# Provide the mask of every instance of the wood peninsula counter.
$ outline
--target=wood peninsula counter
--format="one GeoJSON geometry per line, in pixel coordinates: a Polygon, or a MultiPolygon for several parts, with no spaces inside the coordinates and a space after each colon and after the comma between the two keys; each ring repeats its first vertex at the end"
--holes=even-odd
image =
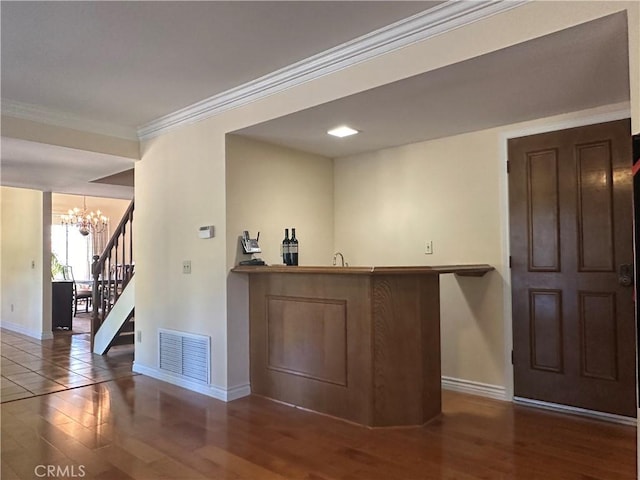
{"type": "Polygon", "coordinates": [[[238,266],[232,272],[249,274],[250,358],[251,389],[253,393],[369,426],[423,425],[441,412],[441,385],[439,275],[447,273],[470,276],[481,276],[494,268],[488,265],[454,265],[427,267],[322,267],[238,266]]]}

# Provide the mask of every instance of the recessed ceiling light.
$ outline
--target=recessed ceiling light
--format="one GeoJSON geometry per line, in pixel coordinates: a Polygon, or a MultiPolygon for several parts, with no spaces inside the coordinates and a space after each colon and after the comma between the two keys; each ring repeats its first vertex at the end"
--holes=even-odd
{"type": "Polygon", "coordinates": [[[359,133],[358,131],[347,126],[341,126],[336,128],[335,128],[326,132],[329,134],[340,138],[345,137],[359,133]]]}

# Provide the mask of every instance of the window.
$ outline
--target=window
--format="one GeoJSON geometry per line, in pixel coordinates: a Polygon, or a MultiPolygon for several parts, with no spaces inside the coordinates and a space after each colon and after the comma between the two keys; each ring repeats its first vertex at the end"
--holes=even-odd
{"type": "Polygon", "coordinates": [[[91,235],[86,236],[82,236],[77,228],[64,225],[58,225],[54,224],[51,228],[51,237],[52,251],[57,257],[59,262],[63,265],[68,265],[72,266],[74,276],[76,281],[91,280],[92,249],[91,235]]]}

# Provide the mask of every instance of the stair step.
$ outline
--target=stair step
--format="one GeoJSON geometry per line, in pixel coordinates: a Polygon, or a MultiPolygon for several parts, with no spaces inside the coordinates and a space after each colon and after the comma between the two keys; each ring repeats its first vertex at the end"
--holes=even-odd
{"type": "Polygon", "coordinates": [[[135,336],[134,332],[121,332],[119,336],[115,338],[111,346],[116,345],[127,345],[134,344],[135,336]]]}
{"type": "Polygon", "coordinates": [[[121,331],[121,333],[132,332],[135,330],[135,323],[132,321],[130,321],[126,323],[121,331]]]}

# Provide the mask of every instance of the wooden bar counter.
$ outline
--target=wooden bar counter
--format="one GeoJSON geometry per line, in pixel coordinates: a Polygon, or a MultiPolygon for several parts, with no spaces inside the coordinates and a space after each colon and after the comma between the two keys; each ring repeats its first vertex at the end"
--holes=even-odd
{"type": "Polygon", "coordinates": [[[439,275],[445,273],[480,276],[493,269],[489,264],[430,267],[322,267],[238,266],[232,272],[249,274],[250,356],[250,372],[252,393],[369,426],[423,425],[441,412],[439,275]]]}

